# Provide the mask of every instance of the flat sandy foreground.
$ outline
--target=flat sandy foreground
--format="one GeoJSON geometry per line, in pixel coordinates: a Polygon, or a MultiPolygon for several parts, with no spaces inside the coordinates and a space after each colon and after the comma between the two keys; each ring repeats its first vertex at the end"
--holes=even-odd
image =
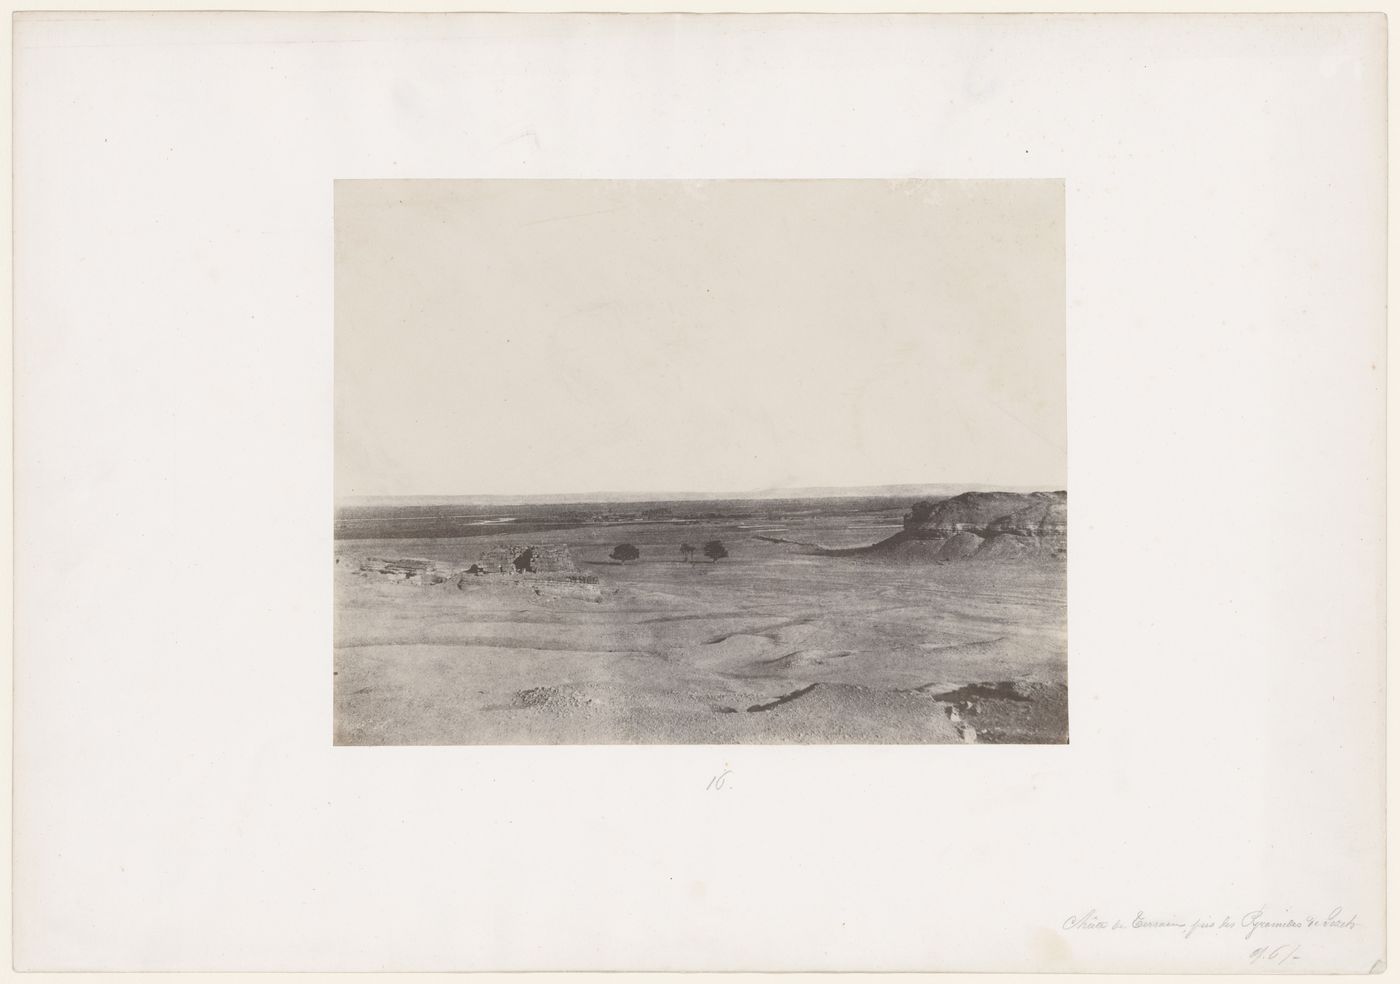
{"type": "Polygon", "coordinates": [[[727,538],[728,559],[687,563],[677,553],[680,541],[703,542],[704,532],[636,526],[537,533],[531,543],[568,543],[580,573],[597,577],[597,584],[572,584],[502,574],[428,586],[394,582],[358,573],[365,557],[421,558],[466,567],[493,539],[340,540],[336,554],[335,742],[344,745],[426,744],[1055,743],[1067,742],[1065,561],[914,563],[887,557],[814,556],[795,545],[727,538]],[[606,559],[612,543],[639,544],[642,558],[624,565],[606,559]]]}

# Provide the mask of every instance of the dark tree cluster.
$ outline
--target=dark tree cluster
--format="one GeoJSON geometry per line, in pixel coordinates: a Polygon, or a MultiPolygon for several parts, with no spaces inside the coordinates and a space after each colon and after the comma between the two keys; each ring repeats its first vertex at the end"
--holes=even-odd
{"type": "MultiPolygon", "coordinates": [[[[615,546],[609,555],[610,559],[622,563],[638,559],[640,555],[640,549],[631,543],[625,543],[615,546]]],[[[712,540],[706,542],[699,551],[712,562],[728,557],[728,551],[720,540],[712,540]]],[[[684,560],[689,563],[697,551],[696,547],[688,543],[684,543],[678,548],[684,560]]]]}
{"type": "Polygon", "coordinates": [[[628,543],[624,543],[616,546],[610,554],[610,558],[622,563],[629,561],[638,559],[640,555],[640,550],[635,545],[628,543]]]}

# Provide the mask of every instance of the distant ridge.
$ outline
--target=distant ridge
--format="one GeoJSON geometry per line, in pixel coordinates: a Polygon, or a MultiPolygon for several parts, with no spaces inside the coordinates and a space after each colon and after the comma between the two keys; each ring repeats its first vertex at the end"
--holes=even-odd
{"type": "Polygon", "coordinates": [[[336,505],[378,506],[482,505],[535,504],[550,505],[611,503],[706,501],[756,501],[825,498],[847,498],[951,496],[967,492],[1004,492],[1023,493],[1052,490],[1052,486],[1005,486],[978,484],[939,483],[849,487],[813,487],[768,489],[733,492],[634,492],[610,491],[532,495],[469,495],[445,494],[338,497],[336,505]]]}

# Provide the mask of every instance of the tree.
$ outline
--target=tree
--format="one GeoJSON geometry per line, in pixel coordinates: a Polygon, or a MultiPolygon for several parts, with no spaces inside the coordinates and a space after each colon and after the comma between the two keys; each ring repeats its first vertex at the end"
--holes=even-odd
{"type": "Polygon", "coordinates": [[[610,554],[610,558],[623,563],[627,561],[637,559],[640,555],[639,549],[634,545],[627,543],[623,543],[616,546],[610,554]]]}
{"type": "Polygon", "coordinates": [[[680,547],[680,552],[687,563],[691,562],[693,555],[696,551],[696,548],[692,545],[688,543],[683,543],[680,547]]]}
{"type": "Polygon", "coordinates": [[[712,540],[704,544],[703,551],[704,555],[710,559],[712,563],[728,556],[727,551],[720,540],[712,540]]]}

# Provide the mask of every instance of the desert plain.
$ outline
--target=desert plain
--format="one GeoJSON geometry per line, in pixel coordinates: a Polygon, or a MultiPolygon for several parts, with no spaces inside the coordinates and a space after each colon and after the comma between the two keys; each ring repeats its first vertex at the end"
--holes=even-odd
{"type": "Polygon", "coordinates": [[[335,550],[334,740],[339,745],[791,743],[1061,743],[1068,742],[1065,493],[969,493],[919,501],[890,497],[630,503],[377,505],[337,510],[335,550]],[[717,540],[726,556],[708,559],[700,548],[717,540]],[[615,560],[620,543],[636,547],[636,559],[615,560]]]}

